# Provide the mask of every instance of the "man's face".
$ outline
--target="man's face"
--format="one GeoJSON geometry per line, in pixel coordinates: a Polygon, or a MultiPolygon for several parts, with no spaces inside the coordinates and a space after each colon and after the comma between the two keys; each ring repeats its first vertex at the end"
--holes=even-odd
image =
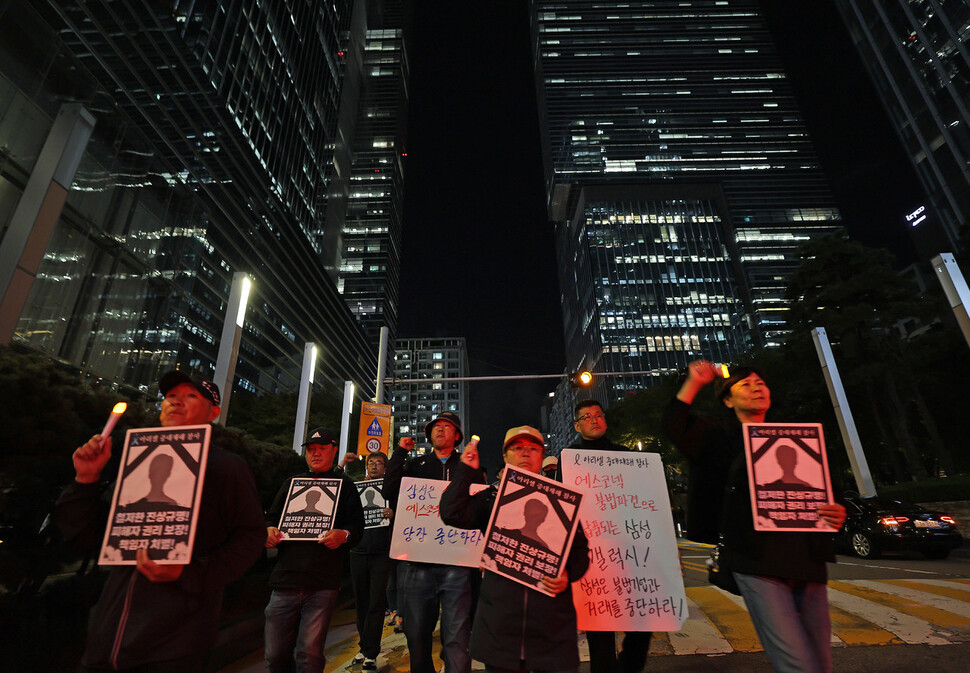
{"type": "Polygon", "coordinates": [[[312,443],[305,446],[305,457],[308,467],[311,472],[327,472],[332,468],[337,448],[336,444],[330,443],[326,444],[312,443]]]}
{"type": "Polygon", "coordinates": [[[202,425],[212,421],[219,415],[220,409],[207,400],[193,384],[183,382],[170,389],[163,400],[161,410],[160,419],[161,425],[167,427],[189,425],[202,425]]]}
{"type": "Polygon", "coordinates": [[[432,447],[436,450],[449,450],[454,448],[457,436],[457,429],[450,423],[446,421],[439,421],[432,426],[431,433],[431,441],[432,447]]]}
{"type": "Polygon", "coordinates": [[[579,414],[573,426],[585,440],[596,440],[604,436],[607,430],[607,426],[602,408],[597,405],[582,407],[578,413],[579,414]]]}
{"type": "Polygon", "coordinates": [[[368,458],[366,465],[367,476],[371,479],[376,479],[384,476],[386,468],[386,462],[381,456],[381,458],[374,456],[368,458]]]}
{"type": "Polygon", "coordinates": [[[536,441],[525,437],[519,437],[512,440],[504,449],[503,456],[505,463],[519,469],[539,474],[544,456],[544,447],[536,441]]]}

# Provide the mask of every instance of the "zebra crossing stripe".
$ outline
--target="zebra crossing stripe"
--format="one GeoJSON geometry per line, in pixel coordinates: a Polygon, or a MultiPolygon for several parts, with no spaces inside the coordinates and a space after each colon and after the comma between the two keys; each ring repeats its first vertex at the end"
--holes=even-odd
{"type": "MultiPolygon", "coordinates": [[[[683,625],[680,631],[667,634],[667,638],[671,653],[676,655],[693,654],[725,654],[734,651],[732,645],[721,633],[707,617],[698,604],[689,597],[694,589],[687,589],[689,617],[683,625]]],[[[650,651],[654,651],[653,645],[650,651]]]]}
{"type": "MultiPolygon", "coordinates": [[[[842,581],[832,582],[830,586],[844,592],[850,593],[883,606],[936,625],[947,627],[963,627],[970,626],[970,618],[966,617],[902,596],[897,592],[890,591],[890,585],[864,580],[857,580],[850,583],[842,581]]],[[[925,601],[926,596],[919,597],[925,601]]]]}
{"type": "Polygon", "coordinates": [[[858,583],[868,586],[878,584],[882,590],[893,595],[919,602],[927,603],[931,602],[935,607],[970,619],[970,592],[943,586],[908,580],[884,580],[879,582],[862,581],[858,583]],[[932,594],[928,598],[927,594],[932,594]]]}
{"type": "MultiPolygon", "coordinates": [[[[828,594],[830,605],[854,614],[892,633],[907,644],[920,644],[941,645],[950,644],[950,639],[937,634],[938,629],[927,621],[895,610],[893,605],[887,606],[859,596],[850,583],[839,581],[830,581],[828,594]]],[[[869,590],[867,594],[871,596],[877,593],[869,590]]],[[[944,635],[951,635],[947,631],[944,635]]]]}
{"type": "Polygon", "coordinates": [[[903,644],[903,641],[891,632],[879,627],[874,623],[853,613],[830,604],[831,627],[833,638],[833,644],[847,646],[903,644]]]}
{"type": "Polygon", "coordinates": [[[727,593],[715,587],[694,587],[686,589],[687,597],[693,601],[703,610],[703,614],[720,633],[736,652],[754,652],[763,650],[748,614],[743,605],[739,605],[740,598],[727,593]]]}

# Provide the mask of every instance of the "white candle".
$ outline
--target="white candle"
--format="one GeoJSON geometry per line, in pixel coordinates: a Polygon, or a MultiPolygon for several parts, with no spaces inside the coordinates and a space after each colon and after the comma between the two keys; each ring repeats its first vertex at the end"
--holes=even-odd
{"type": "Polygon", "coordinates": [[[100,434],[101,438],[101,448],[103,449],[107,440],[119,419],[125,412],[128,405],[124,402],[118,402],[113,408],[108,420],[100,434]]]}

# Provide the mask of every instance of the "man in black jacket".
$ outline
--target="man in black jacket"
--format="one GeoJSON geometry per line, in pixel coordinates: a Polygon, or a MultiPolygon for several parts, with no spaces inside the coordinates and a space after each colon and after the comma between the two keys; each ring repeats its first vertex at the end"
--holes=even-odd
{"type": "MultiPolygon", "coordinates": [[[[445,673],[471,673],[471,659],[469,652],[472,594],[471,583],[472,569],[460,566],[405,561],[400,565],[398,578],[401,594],[399,613],[403,618],[410,659],[411,673],[436,673],[432,657],[432,639],[440,609],[442,652],[445,673]]],[[[459,417],[451,412],[443,412],[426,426],[425,433],[432,445],[433,452],[407,461],[407,446],[413,446],[413,440],[404,437],[388,463],[384,492],[389,504],[396,509],[402,476],[408,477],[452,481],[456,475],[458,466],[478,452],[466,448],[465,454],[459,454],[456,447],[463,439],[459,417]]],[[[480,471],[476,470],[474,483],[485,483],[480,471]]]]}
{"type": "Polygon", "coordinates": [[[363,532],[363,512],[354,482],[333,466],[338,444],[335,435],[326,428],[315,428],[303,444],[308,471],[293,477],[316,479],[337,479],[342,481],[332,528],[317,541],[287,540],[277,527],[286,504],[290,480],[284,482],[267,514],[267,548],[279,547],[278,560],[270,576],[269,583],[273,591],[265,612],[265,655],[270,673],[280,673],[294,670],[298,673],[321,673],[325,664],[324,648],[327,633],[340,588],[345,552],[360,540],[363,532]]]}
{"type": "MultiPolygon", "coordinates": [[[[613,632],[586,631],[590,655],[590,673],[639,673],[645,666],[652,632],[627,632],[623,640],[621,651],[617,654],[615,636],[613,632]]],[[[602,406],[596,399],[585,399],[576,404],[574,412],[574,427],[581,437],[580,441],[568,448],[592,450],[628,451],[627,447],[615,444],[606,438],[607,425],[602,406]]]]}
{"type": "MultiPolygon", "coordinates": [[[[241,576],[259,557],[265,537],[260,503],[251,471],[241,458],[216,446],[209,447],[192,560],[186,565],[162,565],[151,560],[147,549],[138,549],[137,565],[113,566],[98,604],[92,610],[81,670],[93,673],[136,670],[140,673],[201,672],[216,638],[224,585],[241,576]]],[[[55,507],[54,518],[66,541],[79,550],[96,549],[103,537],[108,514],[100,478],[111,455],[111,438],[96,435],[74,452],[75,481],[63,491],[55,507]]],[[[158,385],[163,397],[160,420],[161,427],[203,425],[219,417],[220,391],[211,381],[172,370],[161,377],[158,385]]]]}

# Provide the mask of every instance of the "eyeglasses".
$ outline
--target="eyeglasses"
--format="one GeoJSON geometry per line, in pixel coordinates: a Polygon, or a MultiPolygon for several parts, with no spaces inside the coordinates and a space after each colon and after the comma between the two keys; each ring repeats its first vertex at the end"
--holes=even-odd
{"type": "Polygon", "coordinates": [[[601,413],[587,413],[577,418],[577,422],[588,422],[594,420],[601,420],[605,419],[605,414],[601,413]]]}
{"type": "Polygon", "coordinates": [[[539,453],[543,453],[543,448],[532,444],[526,444],[522,445],[513,445],[508,447],[507,450],[519,455],[525,455],[539,453]]]}

